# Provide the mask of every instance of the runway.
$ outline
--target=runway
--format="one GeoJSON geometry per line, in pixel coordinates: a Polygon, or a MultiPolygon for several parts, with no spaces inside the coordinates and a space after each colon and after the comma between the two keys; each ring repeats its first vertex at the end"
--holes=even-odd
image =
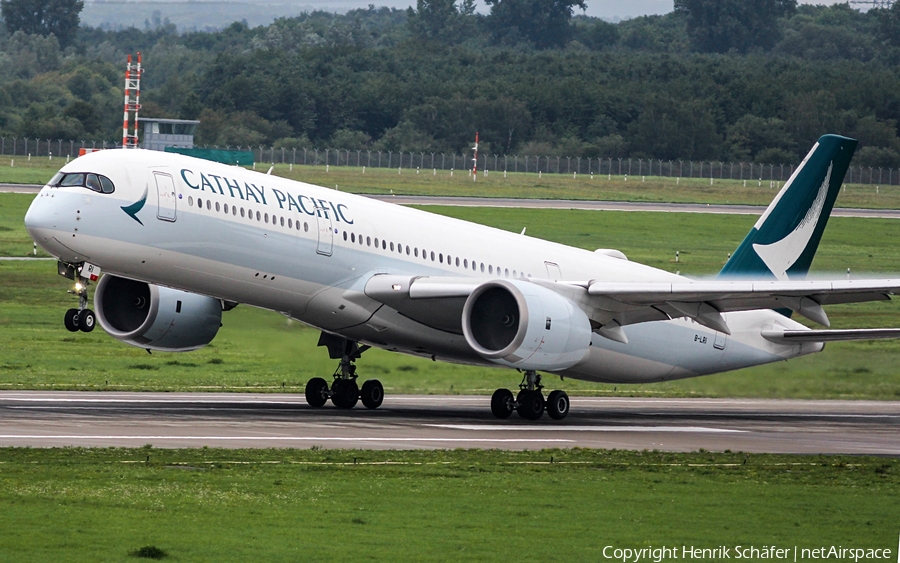
{"type": "MultiPolygon", "coordinates": [[[[710,204],[628,202],[583,200],[529,199],[436,196],[366,195],[370,198],[402,205],[428,205],[536,209],[560,209],[606,211],[623,211],[726,214],[737,215],[761,215],[766,206],[710,204]]],[[[880,209],[834,208],[830,216],[838,217],[879,218],[900,219],[900,209],[880,209]]],[[[42,187],[38,185],[0,184],[0,193],[37,193],[42,187]]]]}
{"type": "Polygon", "coordinates": [[[75,392],[4,391],[0,393],[0,446],[57,447],[65,446],[184,447],[267,448],[437,449],[460,448],[534,449],[583,447],[587,448],[672,451],[725,450],[766,453],[798,453],[900,455],[900,402],[715,399],[573,398],[570,416],[562,422],[546,418],[529,423],[513,415],[509,420],[496,420],[489,411],[489,397],[389,395],[380,409],[371,412],[360,406],[347,412],[328,406],[317,410],[307,406],[302,396],[283,394],[75,392]]]}

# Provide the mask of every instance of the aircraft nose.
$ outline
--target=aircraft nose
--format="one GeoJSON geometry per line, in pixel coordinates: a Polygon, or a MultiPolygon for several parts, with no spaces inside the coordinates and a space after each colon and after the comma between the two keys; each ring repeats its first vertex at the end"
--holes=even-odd
{"type": "Polygon", "coordinates": [[[40,193],[31,203],[25,215],[25,228],[34,239],[35,231],[54,227],[54,219],[56,215],[43,193],[40,193]]]}
{"type": "Polygon", "coordinates": [[[39,244],[51,237],[50,230],[54,229],[58,220],[58,215],[54,206],[51,202],[51,199],[43,190],[33,201],[26,213],[24,220],[25,227],[32,239],[39,244]]]}

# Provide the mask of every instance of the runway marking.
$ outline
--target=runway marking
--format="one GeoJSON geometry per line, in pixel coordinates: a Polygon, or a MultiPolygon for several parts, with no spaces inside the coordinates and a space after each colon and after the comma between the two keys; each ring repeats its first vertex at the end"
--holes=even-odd
{"type": "Polygon", "coordinates": [[[440,424],[426,424],[425,426],[450,429],[480,431],[561,431],[584,432],[672,432],[695,433],[743,433],[750,432],[745,430],[699,427],[641,426],[531,426],[517,425],[513,426],[493,425],[440,424]]]}
{"type": "Polygon", "coordinates": [[[107,435],[0,435],[0,440],[11,439],[54,439],[77,440],[161,440],[170,441],[181,440],[226,441],[248,440],[257,441],[309,441],[374,442],[475,442],[502,443],[523,442],[527,443],[540,442],[574,442],[574,440],[564,439],[544,439],[536,438],[532,439],[518,438],[501,439],[493,438],[410,438],[398,437],[394,438],[386,437],[326,437],[268,436],[165,436],[161,435],[147,436],[135,436],[125,435],[121,436],[107,435]]]}

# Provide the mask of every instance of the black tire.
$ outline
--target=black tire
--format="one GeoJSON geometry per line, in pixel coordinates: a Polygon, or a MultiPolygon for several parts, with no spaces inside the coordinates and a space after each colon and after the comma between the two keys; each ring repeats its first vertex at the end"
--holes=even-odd
{"type": "Polygon", "coordinates": [[[78,310],[71,307],[65,314],[64,318],[64,322],[65,328],[71,332],[76,332],[79,330],[78,321],[78,310]]]}
{"type": "Polygon", "coordinates": [[[88,333],[94,329],[96,324],[96,315],[91,309],[83,309],[78,315],[78,328],[82,331],[88,333]]]}
{"type": "Polygon", "coordinates": [[[359,389],[357,383],[351,379],[336,379],[331,388],[332,394],[331,400],[336,407],[344,409],[352,409],[357,403],[359,399],[359,389]]]}
{"type": "Polygon", "coordinates": [[[366,408],[371,409],[377,409],[383,402],[385,394],[383,386],[379,380],[366,380],[363,385],[360,394],[361,401],[366,408]]]}
{"type": "Polygon", "coordinates": [[[563,420],[568,414],[570,406],[570,402],[567,393],[561,390],[556,390],[551,392],[548,396],[546,404],[546,410],[549,416],[555,420],[563,420]]]}
{"type": "Polygon", "coordinates": [[[308,404],[312,407],[320,407],[324,406],[328,399],[328,385],[325,379],[316,377],[308,381],[305,391],[305,397],[308,404]]]}
{"type": "Polygon", "coordinates": [[[491,411],[496,418],[505,419],[511,415],[514,409],[514,400],[512,392],[507,389],[497,389],[493,394],[491,400],[491,411]]]}
{"type": "Polygon", "coordinates": [[[543,396],[539,390],[533,391],[523,391],[519,393],[518,404],[516,409],[519,415],[526,420],[537,420],[543,415],[545,404],[543,396]]]}

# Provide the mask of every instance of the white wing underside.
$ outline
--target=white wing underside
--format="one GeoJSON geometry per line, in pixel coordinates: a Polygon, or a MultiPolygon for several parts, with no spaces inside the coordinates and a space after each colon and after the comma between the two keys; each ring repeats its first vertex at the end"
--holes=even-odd
{"type": "MultiPolygon", "coordinates": [[[[688,317],[709,328],[731,334],[722,313],[766,309],[788,309],[827,327],[829,322],[821,305],[890,300],[890,295],[900,292],[900,279],[805,281],[727,281],[723,280],[671,282],[603,282],[585,281],[559,282],[531,279],[527,280],[549,288],[571,299],[584,309],[600,334],[617,340],[624,337],[620,327],[638,323],[688,317]]],[[[462,302],[472,291],[487,280],[467,278],[402,276],[381,274],[373,276],[366,285],[366,295],[401,311],[407,306],[412,311],[431,299],[433,315],[445,303],[461,309],[462,302]]],[[[451,321],[455,315],[446,317],[451,321]]]]}

